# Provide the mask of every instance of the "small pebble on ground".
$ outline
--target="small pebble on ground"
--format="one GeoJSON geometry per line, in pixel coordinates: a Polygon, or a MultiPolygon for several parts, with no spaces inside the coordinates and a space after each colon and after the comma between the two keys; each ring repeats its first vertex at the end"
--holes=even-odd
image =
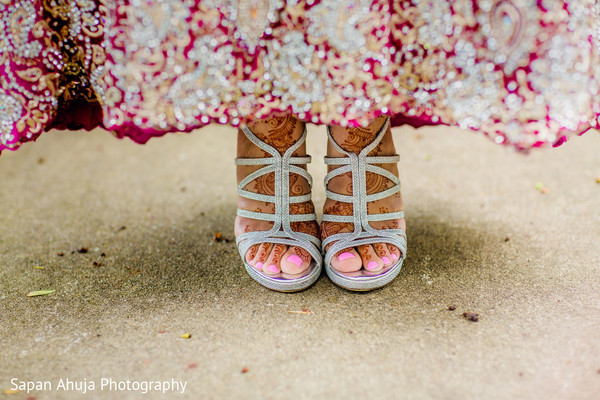
{"type": "Polygon", "coordinates": [[[479,320],[479,315],[476,313],[469,312],[465,312],[461,315],[464,317],[469,320],[474,322],[478,322],[479,320]]]}

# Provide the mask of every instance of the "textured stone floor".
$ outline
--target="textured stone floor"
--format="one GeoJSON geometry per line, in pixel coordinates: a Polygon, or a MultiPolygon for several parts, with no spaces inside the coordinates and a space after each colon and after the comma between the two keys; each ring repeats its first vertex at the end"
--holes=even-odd
{"type": "MultiPolygon", "coordinates": [[[[394,130],[399,151],[408,226],[409,254],[402,272],[392,284],[380,290],[358,295],[336,287],[324,275],[312,289],[296,294],[274,293],[258,285],[244,271],[235,249],[232,225],[236,207],[233,165],[235,130],[213,126],[189,135],[179,134],[153,140],[145,146],[115,139],[108,132],[46,133],[37,143],[25,145],[15,153],[4,152],[0,160],[0,391],[12,388],[11,381],[50,381],[53,390],[0,395],[0,399],[144,398],[211,399],[600,399],[600,183],[600,135],[593,131],[556,149],[537,151],[525,156],[500,147],[478,134],[445,128],[394,130]],[[184,393],[100,390],[101,378],[133,382],[178,380],[188,382],[184,393]],[[85,393],[56,389],[61,379],[96,385],[85,393]],[[30,291],[56,289],[47,296],[26,297],[30,291]],[[465,319],[462,312],[479,313],[478,323],[465,319]],[[226,241],[213,242],[215,232],[221,232],[226,241]],[[292,313],[306,308],[312,313],[292,313]]],[[[309,126],[309,148],[315,163],[309,167],[315,179],[314,199],[319,206],[324,201],[323,179],[324,128],[309,126]]]]}

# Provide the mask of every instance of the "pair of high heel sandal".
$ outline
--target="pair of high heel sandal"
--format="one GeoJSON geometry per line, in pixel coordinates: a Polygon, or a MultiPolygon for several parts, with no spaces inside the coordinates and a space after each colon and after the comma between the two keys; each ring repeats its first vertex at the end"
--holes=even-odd
{"type": "Polygon", "coordinates": [[[291,223],[305,221],[316,221],[316,214],[290,214],[290,204],[310,201],[311,193],[290,197],[289,190],[290,172],[303,177],[312,186],[311,176],[300,165],[311,163],[311,156],[295,157],[294,153],[305,141],[307,133],[306,126],[300,138],[282,156],[277,150],[260,139],[247,127],[242,128],[245,135],[256,146],[272,156],[267,158],[236,158],[235,165],[263,166],[243,179],[238,185],[238,195],[249,199],[275,204],[275,214],[264,213],[238,209],[237,215],[245,218],[274,222],[271,230],[246,232],[237,237],[236,242],[247,271],[253,279],[265,287],[282,292],[293,292],[308,288],[318,279],[324,266],[325,272],[334,283],[348,290],[365,291],[382,287],[394,279],[399,273],[406,254],[406,233],[401,229],[375,229],[368,224],[373,221],[382,221],[405,218],[403,211],[374,214],[367,214],[367,204],[390,196],[400,191],[400,181],[394,174],[376,164],[398,163],[400,156],[368,156],[370,152],[379,144],[389,127],[389,119],[387,119],[371,143],[361,150],[359,154],[346,151],[335,142],[328,126],[327,135],[334,148],[346,157],[325,157],[325,164],[337,167],[325,176],[326,187],[330,180],[348,172],[352,174],[353,195],[346,195],[326,190],[327,197],[331,200],[353,204],[353,215],[348,216],[324,214],[322,221],[341,223],[353,223],[353,232],[337,233],[325,238],[322,242],[317,238],[308,234],[292,230],[291,223]],[[298,276],[290,276],[282,272],[269,276],[246,262],[245,254],[253,245],[267,243],[302,247],[312,256],[310,267],[298,276]],[[397,247],[401,254],[392,264],[377,272],[370,272],[364,269],[351,273],[340,272],[331,266],[331,261],[335,254],[347,248],[376,243],[387,243],[397,247]],[[244,188],[254,180],[271,172],[275,175],[274,195],[254,193],[244,188]],[[367,195],[366,172],[380,175],[392,182],[393,186],[377,193],[367,195]]]}

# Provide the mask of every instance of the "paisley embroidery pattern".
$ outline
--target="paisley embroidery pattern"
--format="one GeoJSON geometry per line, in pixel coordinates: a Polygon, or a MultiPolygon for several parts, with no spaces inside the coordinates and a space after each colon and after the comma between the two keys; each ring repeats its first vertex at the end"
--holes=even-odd
{"type": "Polygon", "coordinates": [[[56,117],[58,110],[64,115],[71,115],[71,105],[77,102],[88,105],[97,102],[96,94],[91,85],[89,77],[99,65],[104,63],[104,48],[99,45],[105,35],[101,21],[106,17],[102,0],[1,0],[0,5],[0,118],[0,149],[15,149],[23,142],[34,139],[45,129],[49,128],[56,117]]]}
{"type": "Polygon", "coordinates": [[[361,0],[0,0],[0,149],[13,149],[55,125],[94,127],[101,115],[103,127],[141,143],[171,131],[188,131],[215,122],[237,126],[255,119],[292,112],[305,121],[361,127],[380,114],[392,115],[393,124],[448,124],[481,131],[500,144],[511,144],[521,149],[563,142],[566,137],[598,126],[600,80],[599,37],[600,8],[595,0],[454,0],[366,1],[361,0]],[[72,112],[89,106],[87,113],[72,112]]]}

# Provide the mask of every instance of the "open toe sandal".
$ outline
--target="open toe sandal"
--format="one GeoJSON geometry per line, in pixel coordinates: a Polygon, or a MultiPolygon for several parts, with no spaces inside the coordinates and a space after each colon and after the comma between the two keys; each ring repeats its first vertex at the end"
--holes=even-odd
{"type": "Polygon", "coordinates": [[[236,242],[247,272],[258,283],[272,290],[283,292],[291,292],[303,290],[312,285],[319,278],[322,268],[321,240],[311,235],[292,230],[290,223],[305,221],[316,221],[316,213],[302,214],[290,214],[290,204],[311,201],[311,193],[291,196],[289,192],[290,173],[294,173],[305,178],[312,187],[312,179],[308,172],[298,165],[308,164],[311,160],[310,156],[296,157],[292,155],[305,141],[307,133],[305,126],[302,136],[282,155],[273,147],[261,140],[247,127],[243,127],[242,131],[253,144],[271,155],[271,157],[259,158],[236,158],[235,164],[249,166],[264,166],[249,174],[238,184],[238,195],[256,201],[273,203],[275,207],[274,214],[238,209],[237,215],[246,218],[273,222],[272,229],[265,231],[255,231],[243,233],[237,237],[236,242]],[[247,263],[245,256],[246,252],[253,246],[261,243],[283,244],[289,246],[297,246],[306,250],[313,257],[310,266],[302,273],[295,275],[286,274],[281,271],[274,275],[269,275],[247,263]],[[255,193],[245,189],[247,185],[257,178],[271,173],[275,176],[274,185],[275,195],[270,195],[255,193]]]}
{"type": "Polygon", "coordinates": [[[335,149],[346,157],[325,157],[325,164],[339,167],[326,174],[325,183],[326,187],[330,180],[345,173],[351,172],[352,176],[353,195],[345,195],[326,190],[327,197],[335,201],[353,204],[353,215],[349,216],[323,214],[323,221],[342,223],[354,223],[354,232],[336,233],[324,239],[321,247],[325,249],[327,245],[331,244],[325,254],[324,263],[326,273],[335,284],[349,290],[358,291],[366,291],[381,287],[392,281],[399,273],[406,254],[406,233],[401,229],[389,229],[377,230],[370,226],[369,222],[376,221],[383,221],[404,218],[404,211],[374,214],[367,214],[367,203],[383,199],[400,191],[400,180],[392,173],[376,164],[398,163],[399,155],[387,156],[367,156],[382,139],[389,126],[389,117],[371,143],[361,150],[359,154],[345,151],[335,142],[328,125],[327,130],[328,137],[335,149]],[[351,273],[343,273],[330,266],[333,256],[344,249],[368,244],[385,243],[396,246],[402,253],[396,262],[377,272],[370,272],[364,269],[351,273]],[[393,186],[380,192],[372,194],[367,194],[366,181],[366,172],[376,173],[386,178],[392,182],[393,186]]]}

